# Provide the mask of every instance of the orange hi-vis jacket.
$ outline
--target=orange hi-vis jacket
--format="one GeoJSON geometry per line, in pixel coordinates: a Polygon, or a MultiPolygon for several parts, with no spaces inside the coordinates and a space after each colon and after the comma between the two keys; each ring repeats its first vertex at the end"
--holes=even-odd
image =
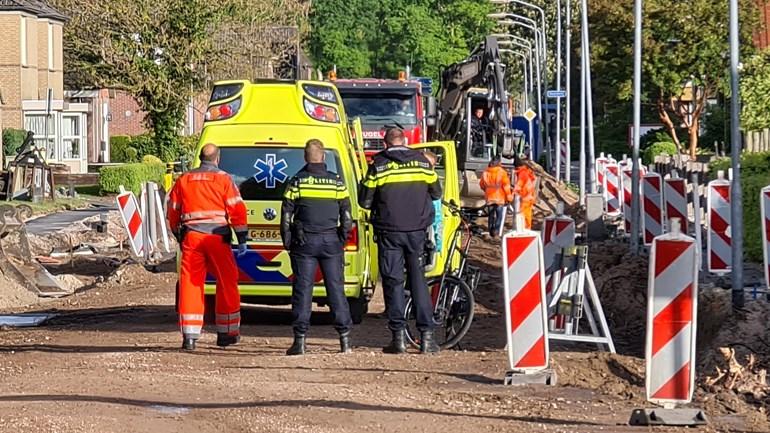
{"type": "Polygon", "coordinates": [[[172,231],[176,234],[184,227],[195,232],[222,235],[226,237],[230,236],[230,226],[236,233],[239,243],[245,243],[248,229],[246,208],[239,191],[230,176],[215,165],[204,161],[199,168],[183,174],[176,182],[170,194],[168,205],[167,218],[172,231]]]}
{"type": "Polygon", "coordinates": [[[484,171],[480,180],[480,188],[484,190],[486,203],[489,205],[493,204],[502,205],[513,201],[513,195],[510,178],[507,171],[502,167],[498,165],[489,167],[484,171]]]}
{"type": "Polygon", "coordinates": [[[529,167],[522,165],[516,169],[516,184],[514,188],[514,193],[519,196],[522,208],[527,207],[531,207],[537,202],[536,191],[536,178],[533,172],[529,167]]]}

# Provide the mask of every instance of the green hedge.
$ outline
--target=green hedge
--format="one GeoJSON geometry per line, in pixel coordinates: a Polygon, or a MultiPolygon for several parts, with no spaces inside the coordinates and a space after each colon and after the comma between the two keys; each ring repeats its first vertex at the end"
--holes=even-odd
{"type": "Polygon", "coordinates": [[[110,136],[110,161],[114,163],[118,163],[135,162],[135,161],[128,159],[126,152],[130,145],[131,136],[122,135],[110,136]]]}
{"type": "Polygon", "coordinates": [[[2,129],[2,135],[3,151],[5,155],[13,155],[15,156],[23,144],[24,140],[26,137],[27,133],[25,130],[9,128],[2,129]]]}
{"type": "Polygon", "coordinates": [[[666,155],[673,156],[677,154],[678,150],[675,143],[668,141],[663,141],[659,142],[655,142],[644,150],[642,156],[643,162],[648,165],[654,163],[654,157],[661,155],[666,155]]]}
{"type": "MultiPolygon", "coordinates": [[[[762,188],[770,184],[770,152],[762,153],[747,153],[742,155],[741,162],[741,178],[744,224],[743,223],[745,255],[749,259],[758,263],[763,260],[760,203],[760,193],[762,188]]],[[[730,158],[722,158],[711,163],[709,169],[711,177],[715,179],[719,170],[723,170],[726,176],[731,164],[730,158]]]]}
{"type": "Polygon", "coordinates": [[[102,192],[111,193],[118,193],[121,185],[127,190],[133,191],[135,194],[139,194],[141,190],[141,183],[149,181],[155,182],[161,184],[165,173],[165,164],[160,163],[134,163],[117,166],[105,167],[100,170],[100,187],[102,192]]]}

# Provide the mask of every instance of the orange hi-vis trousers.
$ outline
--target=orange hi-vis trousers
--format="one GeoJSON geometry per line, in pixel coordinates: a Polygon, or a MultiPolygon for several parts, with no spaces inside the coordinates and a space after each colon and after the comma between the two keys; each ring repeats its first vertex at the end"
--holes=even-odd
{"type": "Polygon", "coordinates": [[[238,288],[238,271],[231,246],[223,241],[223,236],[192,231],[187,232],[183,240],[179,287],[179,321],[182,333],[191,338],[198,338],[202,332],[205,303],[204,298],[204,287],[207,271],[216,278],[216,297],[215,320],[217,332],[232,335],[239,335],[240,323],[240,296],[238,288]]]}
{"type": "Polygon", "coordinates": [[[523,214],[525,222],[525,228],[529,230],[530,229],[532,228],[532,223],[533,209],[534,205],[532,204],[522,204],[521,207],[521,213],[523,214]]]}

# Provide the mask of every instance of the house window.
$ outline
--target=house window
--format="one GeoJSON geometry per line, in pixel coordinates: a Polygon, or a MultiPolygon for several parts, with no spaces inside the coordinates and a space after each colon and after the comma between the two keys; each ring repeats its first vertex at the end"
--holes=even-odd
{"type": "Polygon", "coordinates": [[[27,66],[27,32],[26,19],[23,15],[21,18],[20,37],[21,60],[22,66],[27,66]]]}
{"type": "Polygon", "coordinates": [[[82,149],[83,142],[82,131],[82,116],[78,114],[76,115],[62,115],[62,159],[81,159],[83,154],[82,149]]]}
{"type": "Polygon", "coordinates": [[[41,149],[43,155],[50,160],[57,160],[55,143],[56,141],[56,128],[55,115],[51,114],[47,127],[47,140],[46,137],[46,118],[45,114],[25,114],[24,119],[24,123],[25,129],[34,133],[35,144],[37,148],[41,149]]]}
{"type": "Polygon", "coordinates": [[[54,70],[54,41],[53,28],[52,24],[48,23],[47,26],[47,43],[48,51],[47,49],[48,59],[48,70],[54,70]]]}

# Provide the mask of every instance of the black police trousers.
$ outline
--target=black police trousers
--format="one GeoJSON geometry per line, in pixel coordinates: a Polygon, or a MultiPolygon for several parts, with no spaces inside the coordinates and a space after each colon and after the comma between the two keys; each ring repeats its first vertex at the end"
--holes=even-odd
{"type": "Polygon", "coordinates": [[[333,316],[334,326],[338,332],[345,333],[350,330],[352,323],[349,307],[344,291],[344,247],[336,232],[319,234],[306,233],[304,245],[293,245],[290,252],[292,269],[294,274],[291,300],[292,306],[293,329],[295,334],[306,334],[309,328],[312,309],[313,287],[317,269],[320,265],[329,305],[333,316]]]}
{"type": "Polygon", "coordinates": [[[408,286],[412,296],[416,319],[417,328],[421,332],[430,330],[434,327],[432,303],[427,288],[421,258],[425,248],[426,234],[424,230],[408,232],[395,232],[379,231],[377,235],[379,265],[388,320],[388,326],[391,331],[398,331],[406,328],[406,321],[404,313],[405,305],[405,280],[404,269],[408,280],[408,286]]]}

